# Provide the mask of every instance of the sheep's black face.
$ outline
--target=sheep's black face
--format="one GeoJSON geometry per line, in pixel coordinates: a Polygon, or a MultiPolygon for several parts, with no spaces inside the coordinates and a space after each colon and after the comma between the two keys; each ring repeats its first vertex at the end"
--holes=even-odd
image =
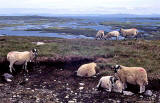
{"type": "Polygon", "coordinates": [[[36,49],[32,49],[32,51],[35,55],[36,57],[38,54],[38,50],[36,49]]]}
{"type": "Polygon", "coordinates": [[[114,68],[114,72],[117,73],[118,69],[120,69],[120,66],[118,65],[117,64],[114,68]]]}

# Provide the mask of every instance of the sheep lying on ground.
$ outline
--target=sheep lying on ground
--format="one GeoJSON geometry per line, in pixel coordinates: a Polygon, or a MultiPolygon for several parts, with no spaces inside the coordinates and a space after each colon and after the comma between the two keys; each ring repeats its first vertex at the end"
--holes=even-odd
{"type": "Polygon", "coordinates": [[[16,51],[12,51],[7,54],[7,59],[10,63],[9,68],[10,68],[10,72],[12,73],[12,69],[15,70],[13,66],[14,64],[17,65],[22,65],[23,63],[23,67],[28,73],[27,66],[27,62],[31,61],[30,62],[32,61],[30,60],[32,60],[38,55],[37,50],[38,49],[32,49],[29,53],[29,51],[20,52],[16,51]]]}
{"type": "Polygon", "coordinates": [[[96,63],[92,62],[93,63],[84,64],[80,66],[77,72],[77,76],[79,76],[84,77],[82,76],[86,77],[90,77],[96,74],[96,70],[95,69],[97,65],[96,63]]]}
{"type": "Polygon", "coordinates": [[[136,28],[126,29],[122,29],[121,27],[120,32],[121,33],[123,37],[128,38],[126,37],[132,36],[136,37],[136,40],[138,35],[138,30],[136,28]]]}
{"type": "Polygon", "coordinates": [[[111,32],[110,32],[103,36],[103,37],[105,40],[112,37],[116,37],[116,39],[117,41],[120,34],[118,31],[113,31],[111,32]]]}
{"type": "Polygon", "coordinates": [[[112,76],[106,76],[102,77],[99,81],[99,82],[97,86],[98,89],[103,88],[107,91],[110,92],[112,91],[122,93],[123,89],[123,85],[122,85],[121,81],[116,78],[112,76]]]}
{"type": "Polygon", "coordinates": [[[96,41],[99,37],[99,39],[103,39],[104,33],[104,31],[103,30],[99,30],[96,35],[96,41]]]}
{"type": "Polygon", "coordinates": [[[131,83],[129,84],[137,85],[137,83],[140,87],[140,93],[143,93],[145,90],[145,85],[148,85],[148,82],[147,73],[145,69],[141,67],[127,67],[120,65],[116,65],[114,68],[115,74],[121,81],[123,83],[123,87],[126,87],[126,83],[131,83]]]}

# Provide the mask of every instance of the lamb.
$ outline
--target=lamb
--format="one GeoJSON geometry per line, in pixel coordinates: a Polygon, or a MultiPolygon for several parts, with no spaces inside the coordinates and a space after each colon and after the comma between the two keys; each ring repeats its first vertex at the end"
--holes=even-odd
{"type": "Polygon", "coordinates": [[[145,69],[141,67],[127,67],[120,65],[116,65],[114,68],[115,76],[117,76],[121,81],[123,85],[123,86],[125,90],[126,84],[127,83],[129,83],[135,85],[139,85],[140,87],[140,93],[143,93],[145,90],[145,85],[148,85],[148,82],[147,73],[145,69]]]}
{"type": "Polygon", "coordinates": [[[133,36],[136,37],[136,40],[138,35],[138,30],[136,28],[126,29],[122,29],[121,27],[120,32],[122,35],[123,36],[126,38],[129,36],[133,36]]]}
{"type": "Polygon", "coordinates": [[[22,65],[23,63],[23,67],[28,73],[27,67],[27,63],[32,61],[38,54],[37,49],[33,49],[30,51],[26,51],[22,52],[16,51],[12,51],[7,54],[7,59],[10,63],[9,68],[10,68],[10,72],[12,73],[12,69],[15,70],[13,66],[14,64],[17,65],[22,65]]]}
{"type": "Polygon", "coordinates": [[[98,38],[103,39],[104,33],[104,31],[103,30],[99,30],[96,35],[96,41],[98,38]]]}
{"type": "Polygon", "coordinates": [[[99,81],[99,82],[97,86],[98,89],[102,88],[109,92],[113,91],[116,92],[122,93],[123,89],[123,85],[122,85],[121,81],[116,78],[112,76],[106,76],[102,77],[99,81]]]}
{"type": "Polygon", "coordinates": [[[117,41],[120,34],[119,31],[113,31],[111,32],[110,32],[103,36],[103,37],[105,40],[112,37],[116,37],[116,39],[117,41]]]}
{"type": "Polygon", "coordinates": [[[96,63],[92,62],[93,63],[84,64],[80,66],[77,72],[77,76],[86,77],[90,77],[96,74],[96,70],[95,69],[97,65],[96,63]]]}

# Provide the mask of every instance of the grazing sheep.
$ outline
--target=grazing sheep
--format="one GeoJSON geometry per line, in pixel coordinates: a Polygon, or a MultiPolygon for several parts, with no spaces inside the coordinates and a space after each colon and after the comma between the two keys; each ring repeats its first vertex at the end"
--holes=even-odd
{"type": "Polygon", "coordinates": [[[103,30],[99,30],[96,35],[96,41],[98,38],[103,39],[104,33],[104,31],[103,30]]]}
{"type": "Polygon", "coordinates": [[[123,84],[123,87],[126,87],[126,83],[129,83],[135,85],[139,85],[140,87],[140,93],[143,93],[145,90],[145,85],[148,85],[148,82],[147,73],[145,69],[141,67],[127,67],[120,65],[116,65],[114,68],[115,75],[120,79],[123,84]]]}
{"type": "Polygon", "coordinates": [[[99,82],[97,86],[98,89],[103,88],[107,91],[110,92],[112,91],[122,93],[123,89],[123,85],[122,85],[121,81],[116,78],[112,76],[106,76],[102,77],[99,81],[99,82]]]}
{"type": "Polygon", "coordinates": [[[29,51],[20,52],[16,51],[12,51],[7,54],[7,59],[10,63],[9,68],[10,68],[10,72],[12,73],[12,69],[15,70],[13,66],[14,64],[17,65],[22,65],[23,63],[23,67],[28,73],[27,66],[27,62],[31,62],[31,60],[33,60],[38,54],[37,49],[32,49],[29,53],[29,51]]]}
{"type": "Polygon", "coordinates": [[[96,74],[95,66],[96,68],[97,64],[93,62],[92,62],[93,63],[84,64],[80,66],[77,72],[77,76],[79,76],[84,77],[82,76],[86,77],[90,77],[96,74]]]}
{"type": "Polygon", "coordinates": [[[138,30],[136,28],[126,29],[122,29],[121,27],[120,32],[121,33],[123,37],[127,38],[128,36],[132,36],[136,37],[136,40],[138,35],[138,30]]]}
{"type": "Polygon", "coordinates": [[[103,37],[105,40],[112,37],[116,37],[116,39],[117,41],[120,34],[119,31],[113,31],[111,32],[110,32],[103,36],[103,37]]]}

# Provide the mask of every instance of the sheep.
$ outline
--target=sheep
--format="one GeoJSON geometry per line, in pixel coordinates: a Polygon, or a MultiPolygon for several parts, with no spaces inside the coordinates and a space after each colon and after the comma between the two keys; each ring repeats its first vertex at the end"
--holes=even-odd
{"type": "Polygon", "coordinates": [[[115,76],[117,76],[121,81],[125,90],[126,86],[126,83],[129,83],[135,85],[139,85],[140,87],[140,92],[138,93],[143,93],[145,90],[145,85],[148,85],[148,82],[147,73],[145,69],[141,67],[127,67],[120,65],[116,65],[114,68],[115,76]]]}
{"type": "Polygon", "coordinates": [[[96,74],[96,70],[95,69],[97,65],[96,63],[92,62],[93,63],[84,64],[79,67],[77,72],[77,76],[86,77],[90,77],[96,74]]]}
{"type": "Polygon", "coordinates": [[[116,39],[117,41],[120,34],[119,31],[113,31],[111,32],[110,32],[103,36],[103,37],[105,40],[112,37],[116,37],[116,39]]]}
{"type": "Polygon", "coordinates": [[[16,51],[12,51],[7,54],[7,59],[10,63],[9,68],[10,68],[10,72],[12,73],[12,69],[15,70],[13,66],[14,64],[17,65],[22,65],[23,63],[23,67],[28,73],[27,66],[27,62],[31,62],[38,54],[37,49],[33,49],[30,51],[26,51],[22,52],[16,51]]]}
{"type": "Polygon", "coordinates": [[[103,39],[104,33],[104,31],[103,30],[99,30],[96,35],[96,41],[98,38],[103,39]]]}
{"type": "Polygon", "coordinates": [[[136,28],[126,29],[121,28],[120,30],[120,34],[121,33],[123,37],[127,38],[128,36],[132,36],[136,37],[136,40],[138,35],[138,30],[136,28]]]}
{"type": "Polygon", "coordinates": [[[98,85],[95,87],[98,89],[102,88],[109,92],[114,91],[112,92],[117,92],[122,93],[123,91],[123,86],[121,82],[121,81],[116,78],[112,76],[103,76],[99,81],[98,85]]]}

